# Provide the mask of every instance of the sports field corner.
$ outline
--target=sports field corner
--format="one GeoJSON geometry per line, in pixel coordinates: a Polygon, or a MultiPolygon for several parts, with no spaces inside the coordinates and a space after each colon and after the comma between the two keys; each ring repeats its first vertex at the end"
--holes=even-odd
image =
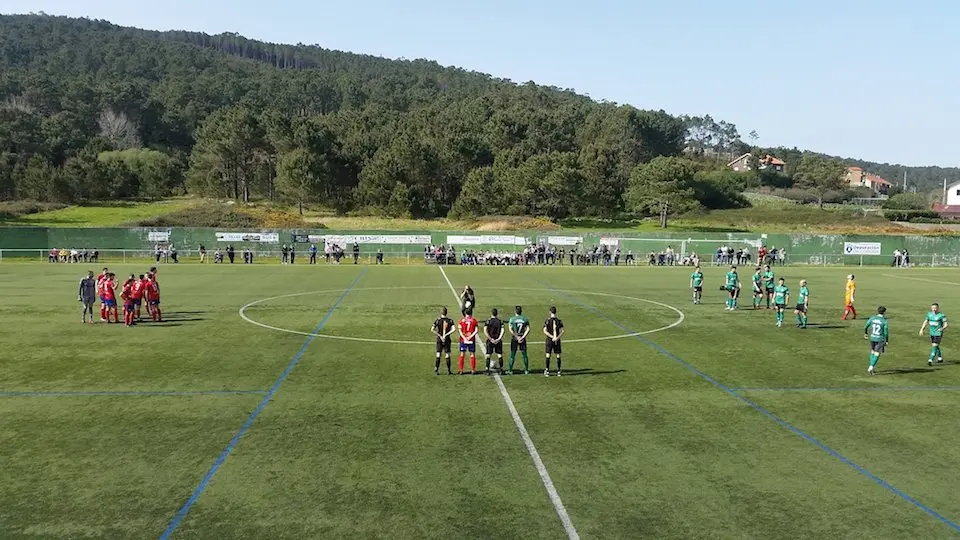
{"type": "MultiPolygon", "coordinates": [[[[691,304],[689,267],[508,267],[320,265],[162,265],[164,323],[82,325],[74,293],[82,265],[0,265],[1,313],[15,323],[0,326],[0,339],[13,354],[0,364],[0,459],[10,466],[0,487],[0,537],[233,538],[797,538],[952,538],[960,534],[960,507],[954,479],[960,476],[960,436],[953,429],[953,412],[960,404],[960,363],[949,328],[943,335],[944,364],[926,365],[930,341],[916,334],[932,301],[950,317],[960,303],[960,274],[952,270],[775,266],[793,290],[805,278],[811,289],[809,329],[775,325],[773,311],[750,309],[748,297],[736,311],[723,310],[723,267],[705,267],[703,304],[691,304]],[[477,294],[476,315],[481,324],[495,306],[504,320],[518,304],[531,321],[529,375],[433,375],[434,339],[429,327],[442,305],[458,320],[458,294],[468,284],[477,294]],[[864,319],[881,303],[889,310],[890,342],[873,377],[865,374],[870,350],[864,339],[864,319]],[[564,323],[563,377],[543,377],[543,321],[552,305],[564,323]],[[845,275],[856,271],[858,320],[841,321],[845,275]]],[[[120,276],[145,269],[135,264],[110,266],[120,276]]]]}

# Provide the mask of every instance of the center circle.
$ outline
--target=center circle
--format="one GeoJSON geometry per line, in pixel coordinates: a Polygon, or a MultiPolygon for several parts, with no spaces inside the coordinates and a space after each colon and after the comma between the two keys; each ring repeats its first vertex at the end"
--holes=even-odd
{"type": "MultiPolygon", "coordinates": [[[[433,345],[435,341],[420,341],[380,339],[336,335],[301,331],[269,325],[253,319],[246,314],[246,310],[254,306],[281,299],[302,296],[344,293],[344,289],[329,289],[323,290],[300,292],[269,297],[253,301],[239,308],[239,315],[244,321],[263,328],[281,332],[299,335],[329,339],[360,342],[418,345],[433,345]]],[[[673,328],[681,324],[685,318],[684,312],[675,307],[664,303],[642,298],[610,293],[594,292],[559,289],[543,289],[520,287],[496,287],[497,290],[543,291],[549,293],[566,293],[589,296],[597,296],[624,299],[654,305],[668,309],[676,313],[678,318],[670,324],[650,330],[605,336],[569,339],[564,339],[564,343],[592,342],[628,338],[655,333],[673,328]]],[[[368,287],[351,289],[351,291],[418,290],[435,289],[445,289],[449,287],[441,286],[368,287]]]]}

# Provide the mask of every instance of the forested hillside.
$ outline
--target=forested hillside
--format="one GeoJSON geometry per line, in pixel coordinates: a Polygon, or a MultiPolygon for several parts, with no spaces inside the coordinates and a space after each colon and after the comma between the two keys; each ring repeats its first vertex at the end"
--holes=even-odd
{"type": "MultiPolygon", "coordinates": [[[[573,215],[594,216],[743,206],[739,191],[758,180],[721,171],[721,160],[680,158],[690,148],[691,119],[592,100],[571,91],[506,81],[424,60],[401,61],[326,50],[316,46],[291,46],[262,43],[231,34],[214,36],[185,32],[157,32],[119,27],[106,22],[39,15],[0,16],[0,198],[68,202],[96,199],[155,198],[186,193],[242,200],[261,199],[328,206],[337,210],[431,217],[450,215],[517,214],[562,218],[573,215]]],[[[730,154],[746,147],[733,125],[723,123],[722,136],[709,140],[713,151],[730,154]]],[[[815,187],[817,181],[812,162],[800,179],[815,187]]]]}

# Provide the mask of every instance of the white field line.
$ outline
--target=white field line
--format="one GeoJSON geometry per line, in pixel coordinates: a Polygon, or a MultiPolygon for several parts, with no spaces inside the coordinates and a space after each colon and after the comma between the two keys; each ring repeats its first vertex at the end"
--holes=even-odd
{"type": "MultiPolygon", "coordinates": [[[[579,540],[579,535],[573,525],[548,472],[525,426],[522,421],[516,408],[499,374],[495,373],[493,376],[502,397],[505,402],[524,443],[534,463],[557,514],[561,521],[569,539],[574,540],[579,540]]],[[[459,296],[448,277],[442,265],[437,265],[459,306],[460,306],[459,296]]],[[[478,339],[477,341],[486,356],[485,346],[482,340],[478,339]]]]}

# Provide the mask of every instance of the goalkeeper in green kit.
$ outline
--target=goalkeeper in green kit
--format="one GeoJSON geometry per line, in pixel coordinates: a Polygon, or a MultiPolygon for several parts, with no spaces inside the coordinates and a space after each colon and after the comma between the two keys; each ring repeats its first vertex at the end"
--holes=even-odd
{"type": "Polygon", "coordinates": [[[937,303],[933,303],[920,329],[919,333],[922,337],[925,327],[929,329],[929,334],[931,341],[931,351],[928,360],[928,365],[933,365],[935,359],[937,363],[943,363],[942,353],[940,349],[940,344],[942,339],[943,331],[949,326],[945,315],[941,312],[937,303]]]}
{"type": "Polygon", "coordinates": [[[529,363],[526,338],[530,330],[530,326],[529,321],[526,316],[522,315],[522,306],[515,306],[515,315],[509,319],[508,325],[511,335],[510,354],[507,374],[512,376],[515,357],[518,350],[521,352],[524,366],[524,374],[529,374],[529,363]]]}
{"type": "Polygon", "coordinates": [[[868,319],[864,327],[864,339],[869,340],[871,348],[870,359],[870,363],[867,371],[869,375],[875,374],[875,368],[879,360],[880,355],[885,351],[885,347],[888,342],[889,336],[889,328],[887,320],[885,317],[886,308],[880,305],[877,309],[877,314],[868,319]]]}

